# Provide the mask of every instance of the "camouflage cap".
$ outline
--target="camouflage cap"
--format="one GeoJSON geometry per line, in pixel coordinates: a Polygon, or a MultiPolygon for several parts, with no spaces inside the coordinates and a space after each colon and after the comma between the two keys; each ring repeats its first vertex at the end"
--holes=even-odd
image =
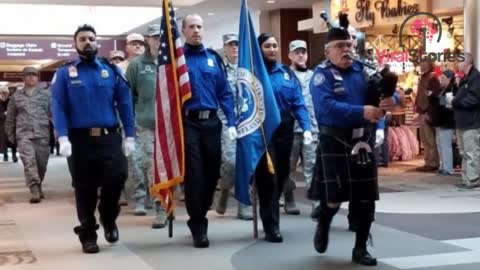
{"type": "Polygon", "coordinates": [[[294,40],[290,42],[289,47],[289,51],[291,52],[295,51],[295,50],[300,48],[307,49],[307,45],[305,41],[301,40],[294,40]]]}
{"type": "Polygon", "coordinates": [[[22,72],[24,76],[25,75],[38,75],[39,72],[38,69],[32,66],[28,66],[24,68],[22,72]]]}
{"type": "Polygon", "coordinates": [[[229,33],[231,34],[227,34],[223,35],[222,40],[223,38],[223,44],[225,45],[231,42],[235,42],[234,41],[238,42],[239,38],[238,40],[238,36],[237,34],[229,33]]]}

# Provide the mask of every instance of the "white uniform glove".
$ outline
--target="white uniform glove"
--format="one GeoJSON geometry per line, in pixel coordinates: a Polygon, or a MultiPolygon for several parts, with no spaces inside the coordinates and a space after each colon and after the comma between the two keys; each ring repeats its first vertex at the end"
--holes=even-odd
{"type": "Polygon", "coordinates": [[[72,153],[72,147],[70,142],[67,136],[62,136],[58,138],[59,146],[59,152],[62,156],[66,157],[70,157],[72,153]]]}
{"type": "Polygon", "coordinates": [[[377,129],[376,131],[375,148],[376,148],[382,145],[385,139],[385,137],[384,130],[382,129],[377,129]]]}
{"type": "Polygon", "coordinates": [[[304,131],[303,136],[303,144],[306,145],[310,145],[312,143],[313,139],[311,131],[307,130],[308,131],[304,131]]]}
{"type": "Polygon", "coordinates": [[[230,127],[227,129],[227,133],[229,140],[234,140],[238,138],[238,134],[235,127],[230,127]]]}
{"type": "Polygon", "coordinates": [[[124,152],[126,157],[127,157],[134,153],[135,149],[135,141],[134,137],[127,137],[125,138],[124,147],[124,152]]]}

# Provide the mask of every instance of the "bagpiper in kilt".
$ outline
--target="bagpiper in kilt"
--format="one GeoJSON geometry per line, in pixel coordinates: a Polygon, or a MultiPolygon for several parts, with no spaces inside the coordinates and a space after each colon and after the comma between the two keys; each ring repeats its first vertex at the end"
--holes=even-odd
{"type": "Polygon", "coordinates": [[[374,266],[378,263],[367,251],[367,241],[369,237],[371,225],[374,219],[375,201],[379,199],[377,177],[377,166],[373,150],[376,144],[380,144],[384,141],[383,124],[383,111],[367,102],[368,96],[370,90],[361,64],[352,60],[352,41],[348,32],[345,28],[332,28],[328,31],[325,48],[325,52],[327,60],[317,67],[312,78],[310,88],[320,134],[315,173],[308,195],[309,199],[321,201],[317,228],[314,238],[314,246],[319,253],[323,253],[327,250],[330,225],[342,202],[351,201],[351,211],[354,215],[355,224],[357,225],[355,246],[352,253],[352,261],[362,265],[374,266]]]}

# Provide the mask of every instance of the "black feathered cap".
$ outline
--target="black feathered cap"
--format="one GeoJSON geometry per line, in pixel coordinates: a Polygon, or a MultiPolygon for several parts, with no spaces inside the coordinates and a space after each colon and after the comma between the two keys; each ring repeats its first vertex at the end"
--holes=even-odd
{"type": "Polygon", "coordinates": [[[348,18],[348,14],[340,12],[339,15],[339,23],[340,27],[334,27],[330,28],[327,34],[326,43],[328,43],[332,41],[341,40],[350,40],[351,38],[349,33],[348,30],[349,23],[348,18]]]}

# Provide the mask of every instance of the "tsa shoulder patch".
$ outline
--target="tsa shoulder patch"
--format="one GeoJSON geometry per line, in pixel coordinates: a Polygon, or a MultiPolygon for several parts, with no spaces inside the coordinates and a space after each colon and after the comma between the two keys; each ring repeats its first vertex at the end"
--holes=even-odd
{"type": "Polygon", "coordinates": [[[319,85],[323,84],[324,80],[325,82],[325,77],[323,73],[322,72],[318,72],[320,73],[315,74],[313,78],[313,82],[315,86],[319,86],[319,85]]]}

